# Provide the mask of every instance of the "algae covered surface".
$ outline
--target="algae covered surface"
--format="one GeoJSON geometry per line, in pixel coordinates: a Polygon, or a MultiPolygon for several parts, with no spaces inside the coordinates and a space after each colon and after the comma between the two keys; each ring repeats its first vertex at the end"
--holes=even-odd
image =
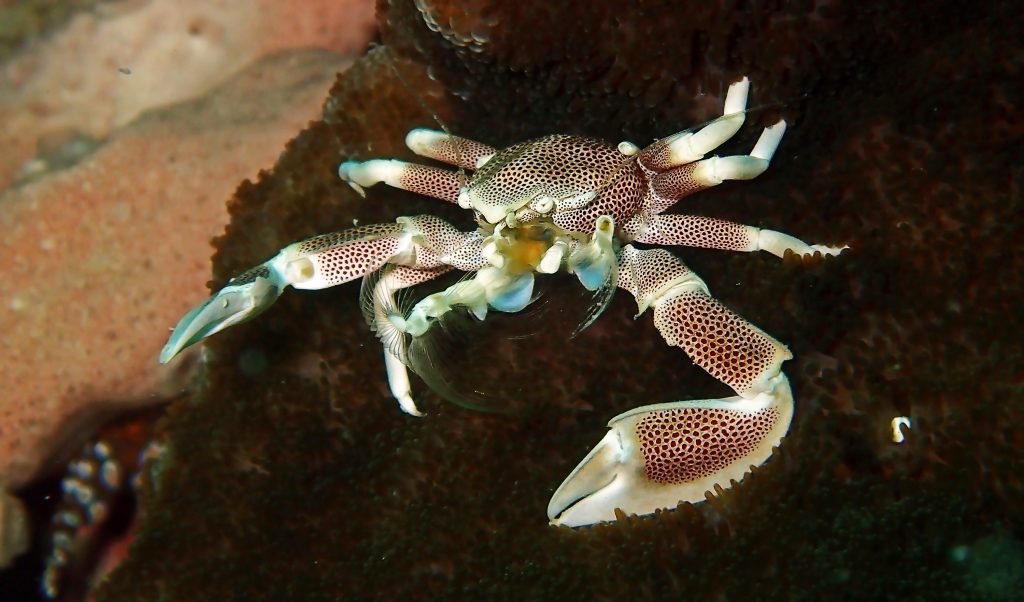
{"type": "Polygon", "coordinates": [[[231,198],[232,221],[214,257],[214,287],[290,242],[315,234],[429,211],[470,229],[471,217],[444,203],[378,187],[362,200],[334,175],[340,160],[413,156],[401,145],[406,130],[443,123],[457,133],[498,146],[557,131],[644,143],[717,116],[726,86],[746,74],[753,85],[749,124],[721,152],[746,153],[762,126],[783,115],[791,126],[768,172],[753,182],[727,184],[683,201],[678,209],[790,232],[808,241],[851,245],[838,259],[800,259],[691,250],[678,251],[726,304],[790,346],[796,358],[785,365],[798,404],[793,427],[769,463],[711,502],[581,530],[548,527],[544,510],[552,491],[604,433],[606,420],[630,407],[682,398],[721,397],[729,392],[665,342],[622,294],[595,324],[574,339],[568,338],[588,299],[570,278],[553,277],[538,309],[472,327],[447,368],[455,386],[482,390],[505,412],[479,412],[445,402],[421,386],[414,392],[426,418],[404,416],[389,397],[378,343],[360,316],[358,282],[319,293],[289,292],[259,319],[209,340],[206,369],[191,398],[173,406],[165,423],[166,455],[153,467],[142,496],[145,514],[129,558],[96,595],[99,600],[356,600],[884,599],[1009,600],[1022,585],[1020,448],[1024,443],[1020,344],[1022,139],[1022,52],[1014,3],[934,3],[926,12],[879,3],[567,3],[431,2],[380,2],[381,43],[339,78],[319,120],[297,135],[272,169],[231,198]],[[890,420],[904,414],[914,422],[903,445],[891,442],[890,420]]]}

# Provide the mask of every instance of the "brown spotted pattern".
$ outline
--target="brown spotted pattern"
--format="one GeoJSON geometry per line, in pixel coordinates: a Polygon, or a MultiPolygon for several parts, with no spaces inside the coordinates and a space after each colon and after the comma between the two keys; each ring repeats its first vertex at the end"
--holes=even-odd
{"type": "Polygon", "coordinates": [[[756,229],[737,223],[710,217],[672,214],[653,216],[645,231],[636,240],[643,243],[654,244],[678,245],[735,251],[749,251],[756,250],[756,229]]]}
{"type": "Polygon", "coordinates": [[[691,270],[679,259],[666,250],[662,249],[639,250],[627,244],[623,249],[620,257],[618,277],[618,286],[629,291],[639,302],[645,304],[649,302],[648,297],[656,292],[658,288],[674,280],[681,280],[692,274],[691,270]]]}
{"type": "Polygon", "coordinates": [[[397,186],[402,189],[454,203],[457,201],[463,176],[458,173],[440,168],[409,163],[405,167],[397,186]]]}
{"type": "Polygon", "coordinates": [[[394,288],[399,289],[424,283],[429,281],[452,270],[452,266],[443,265],[427,269],[422,269],[409,266],[395,265],[391,272],[391,276],[395,284],[394,288]]]}
{"type": "Polygon", "coordinates": [[[644,185],[634,162],[628,161],[597,198],[584,208],[572,211],[560,211],[552,218],[556,225],[568,231],[589,234],[594,232],[596,221],[606,214],[614,219],[616,224],[622,224],[643,211],[643,195],[644,185]]]}
{"type": "Polygon", "coordinates": [[[484,238],[474,231],[473,233],[468,233],[462,245],[444,257],[445,262],[460,270],[467,272],[473,272],[489,265],[489,262],[483,254],[482,250],[484,238]]]}
{"type": "Polygon", "coordinates": [[[497,150],[483,143],[457,136],[448,136],[439,139],[435,144],[421,150],[421,155],[470,170],[476,169],[476,163],[482,157],[494,154],[497,150]]]}
{"type": "Polygon", "coordinates": [[[790,356],[783,345],[755,327],[719,302],[700,291],[692,291],[661,301],[656,305],[654,319],[656,326],[668,344],[681,347],[696,363],[718,379],[742,394],[748,391],[755,380],[790,356]]]}
{"type": "Polygon", "coordinates": [[[294,252],[313,262],[322,278],[328,286],[344,283],[367,274],[382,267],[397,254],[404,232],[418,232],[413,240],[416,250],[414,270],[429,270],[444,265],[471,272],[484,266],[486,262],[480,251],[482,240],[478,232],[462,232],[441,218],[429,215],[420,215],[402,219],[397,223],[368,225],[314,237],[296,244],[294,252]]]}
{"type": "Polygon", "coordinates": [[[427,214],[423,214],[408,219],[413,227],[420,232],[418,243],[429,248],[440,256],[448,255],[463,246],[467,237],[471,235],[460,231],[448,222],[438,217],[427,214]]]}
{"type": "Polygon", "coordinates": [[[653,192],[653,205],[652,210],[656,213],[660,213],[682,198],[707,188],[707,184],[699,182],[692,177],[698,163],[691,163],[665,172],[651,175],[651,188],[653,192]]]}
{"type": "Polygon", "coordinates": [[[422,269],[442,264],[449,265],[463,271],[474,271],[489,264],[481,252],[483,238],[478,231],[462,232],[443,219],[430,215],[420,215],[409,218],[413,227],[421,233],[417,238],[417,267],[422,269]]]}
{"type": "Polygon", "coordinates": [[[757,448],[780,418],[777,408],[768,408],[755,412],[700,408],[684,408],[653,411],[636,425],[636,435],[643,453],[645,474],[650,481],[662,484],[682,484],[711,476],[744,458],[757,448]]]}
{"type": "Polygon", "coordinates": [[[556,207],[555,223],[567,230],[579,232],[590,232],[596,219],[602,215],[611,215],[618,223],[635,214],[642,197],[643,186],[634,162],[618,152],[616,148],[603,141],[567,135],[553,135],[515,145],[499,152],[472,177],[469,184],[474,199],[485,206],[508,208],[518,208],[534,197],[544,194],[557,199],[567,199],[592,191],[599,191],[599,197],[585,208],[568,211],[556,207]]]}
{"type": "Polygon", "coordinates": [[[296,253],[310,255],[360,240],[371,240],[384,237],[397,237],[401,232],[403,228],[399,223],[384,223],[361,226],[327,234],[318,235],[297,243],[296,253]]]}
{"type": "Polygon", "coordinates": [[[269,268],[265,265],[261,264],[245,271],[229,281],[229,285],[235,286],[239,286],[252,283],[258,278],[269,278],[270,274],[269,268]]]}
{"type": "Polygon", "coordinates": [[[659,140],[644,149],[637,157],[644,170],[650,172],[663,172],[677,166],[671,162],[670,147],[670,143],[677,138],[677,134],[659,140]]]}
{"type": "Polygon", "coordinates": [[[319,274],[328,286],[344,283],[363,276],[384,266],[398,251],[400,240],[397,236],[373,239],[359,239],[310,256],[310,260],[316,265],[319,274]]]}

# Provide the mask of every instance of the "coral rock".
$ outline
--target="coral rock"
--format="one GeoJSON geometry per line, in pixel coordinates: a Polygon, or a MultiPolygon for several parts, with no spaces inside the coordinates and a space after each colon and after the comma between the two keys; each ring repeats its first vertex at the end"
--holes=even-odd
{"type": "Polygon", "coordinates": [[[372,27],[372,6],[365,0],[305,0],[301,10],[275,0],[147,0],[140,2],[104,3],[76,14],[52,34],[29,45],[0,69],[0,145],[6,150],[0,157],[0,190],[5,189],[20,169],[24,177],[46,168],[46,161],[23,164],[64,140],[102,140],[114,130],[130,122],[147,109],[201,96],[261,57],[287,48],[316,47],[346,54],[362,50],[372,27]]]}
{"type": "Polygon", "coordinates": [[[244,178],[254,176],[259,166],[271,164],[289,136],[317,116],[326,88],[345,60],[323,51],[300,51],[271,57],[243,72],[209,97],[152,113],[117,132],[107,143],[74,167],[17,188],[0,197],[0,227],[6,233],[0,244],[0,272],[5,279],[0,317],[0,381],[6,384],[0,395],[0,483],[14,488],[23,484],[103,415],[103,411],[165,398],[183,384],[180,380],[166,383],[176,367],[159,367],[155,360],[170,325],[194,302],[206,295],[212,238],[228,219],[223,201],[244,178]]]}

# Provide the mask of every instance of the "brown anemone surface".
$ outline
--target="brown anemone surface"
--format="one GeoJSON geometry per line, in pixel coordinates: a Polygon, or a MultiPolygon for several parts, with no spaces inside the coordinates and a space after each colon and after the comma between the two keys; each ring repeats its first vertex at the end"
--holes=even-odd
{"type": "Polygon", "coordinates": [[[401,144],[405,130],[441,121],[458,133],[497,145],[558,131],[645,142],[716,116],[726,84],[746,74],[753,82],[751,119],[723,153],[746,153],[761,127],[782,113],[792,125],[768,173],[752,182],[727,184],[681,203],[680,209],[791,232],[809,241],[851,245],[840,258],[779,261],[771,256],[679,250],[725,303],[790,345],[796,358],[785,365],[798,402],[793,427],[770,462],[708,503],[579,530],[548,527],[544,508],[554,488],[601,436],[608,418],[633,406],[689,397],[724,396],[729,392],[663,341],[626,295],[619,295],[599,321],[573,340],[568,337],[589,300],[569,278],[550,277],[536,309],[468,326],[440,372],[456,390],[481,390],[499,412],[483,412],[444,402],[421,386],[416,390],[426,418],[404,416],[388,395],[378,343],[360,318],[357,282],[320,293],[289,292],[261,318],[210,340],[207,368],[193,397],[169,411],[166,456],[153,467],[142,499],[146,514],[130,557],[98,593],[99,600],[635,600],[1012,599],[1024,584],[1019,450],[1024,443],[1020,368],[1022,121],[1021,17],[1015,2],[936,2],[925,8],[871,2],[788,3],[457,2],[380,2],[382,44],[339,78],[320,120],[294,138],[272,171],[240,189],[230,204],[232,221],[214,259],[215,284],[314,233],[429,211],[471,228],[470,217],[445,204],[382,188],[361,199],[335,178],[336,165],[345,158],[411,157],[401,144]],[[914,423],[903,445],[892,443],[889,420],[905,414],[914,423]]]}

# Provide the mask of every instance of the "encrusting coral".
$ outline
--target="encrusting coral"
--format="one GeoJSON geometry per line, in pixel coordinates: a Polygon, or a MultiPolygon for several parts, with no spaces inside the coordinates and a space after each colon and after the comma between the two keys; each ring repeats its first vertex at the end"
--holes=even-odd
{"type": "Polygon", "coordinates": [[[551,528],[544,519],[544,503],[583,450],[593,446],[608,417],[639,402],[721,394],[720,386],[664,343],[624,294],[576,340],[568,337],[587,300],[569,279],[553,282],[536,310],[473,326],[462,356],[475,360],[450,369],[456,386],[481,389],[515,411],[483,413],[445,403],[424,389],[418,393],[426,418],[408,418],[390,400],[375,339],[360,317],[357,284],[318,293],[289,292],[259,320],[208,341],[209,361],[196,394],[169,411],[167,453],[155,467],[143,496],[147,514],[130,557],[98,593],[98,600],[349,599],[724,599],[1011,599],[1012,590],[979,583],[968,562],[973,543],[994,535],[1011,542],[1021,537],[1018,449],[1024,441],[1020,378],[1021,208],[1021,42],[1010,30],[1015,5],[942,2],[928,9],[849,3],[772,6],[645,4],[642,13],[622,3],[379,3],[383,44],[337,80],[322,119],[298,135],[266,176],[240,189],[230,204],[232,222],[214,257],[214,287],[292,241],[318,233],[428,212],[468,227],[457,208],[384,188],[361,200],[334,175],[341,159],[410,156],[400,145],[408,128],[434,125],[433,112],[455,132],[498,146],[554,131],[644,142],[714,116],[726,84],[745,74],[757,82],[754,121],[782,113],[793,126],[768,172],[751,185],[721,187],[686,200],[685,209],[852,246],[840,262],[679,251],[724,302],[788,344],[796,356],[789,368],[798,409],[789,435],[768,464],[708,503],[585,529],[551,528]],[[892,442],[891,419],[911,418],[904,443],[892,442]]]}
{"type": "Polygon", "coordinates": [[[17,6],[0,5],[0,118],[5,126],[0,135],[5,151],[0,157],[0,191],[13,183],[35,178],[75,162],[145,111],[204,95],[263,56],[295,48],[321,48],[348,55],[363,48],[370,34],[372,4],[364,0],[305,0],[300,11],[274,0],[177,0],[140,0],[133,2],[76,0],[57,2],[16,2],[17,6]],[[5,52],[6,41],[12,46],[17,38],[17,52],[5,52]]]}
{"type": "MultiPolygon", "coordinates": [[[[253,17],[254,4],[237,0],[209,3],[150,0],[82,10],[48,37],[24,42],[20,51],[0,64],[0,228],[0,273],[5,285],[0,297],[0,467],[0,488],[18,489],[53,470],[103,416],[168,399],[180,389],[175,372],[160,369],[148,359],[162,341],[164,323],[190,305],[190,299],[173,299],[166,291],[198,299],[208,277],[209,240],[228,218],[222,199],[276,155],[290,133],[318,114],[320,97],[344,62],[337,54],[310,51],[309,46],[349,52],[366,44],[369,6],[355,2],[347,10],[336,2],[317,0],[281,19],[273,12],[253,17]],[[48,142],[67,141],[57,160],[42,151],[48,142]],[[8,188],[18,169],[26,179],[8,188]],[[192,104],[165,105],[200,95],[192,104]],[[177,246],[153,241],[180,237],[177,246]]],[[[10,13],[30,10],[28,3],[2,8],[4,36],[29,26],[10,13]]]]}
{"type": "Polygon", "coordinates": [[[0,185],[0,275],[5,285],[0,298],[0,484],[5,512],[0,527],[0,599],[26,599],[23,591],[39,592],[25,577],[44,548],[48,494],[33,498],[44,481],[60,471],[103,422],[140,406],[163,403],[187,387],[187,362],[167,370],[150,360],[163,342],[165,325],[203,294],[209,276],[210,238],[222,230],[229,216],[223,202],[245,177],[255,177],[260,167],[270,164],[293,133],[320,114],[322,98],[338,71],[352,62],[336,53],[363,49],[373,31],[372,4],[366,0],[305,2],[300,12],[276,2],[146,0],[123,2],[15,2],[0,6],[0,185]],[[40,36],[34,15],[52,15],[40,36]],[[7,563],[31,541],[34,546],[11,567],[7,563]]]}

